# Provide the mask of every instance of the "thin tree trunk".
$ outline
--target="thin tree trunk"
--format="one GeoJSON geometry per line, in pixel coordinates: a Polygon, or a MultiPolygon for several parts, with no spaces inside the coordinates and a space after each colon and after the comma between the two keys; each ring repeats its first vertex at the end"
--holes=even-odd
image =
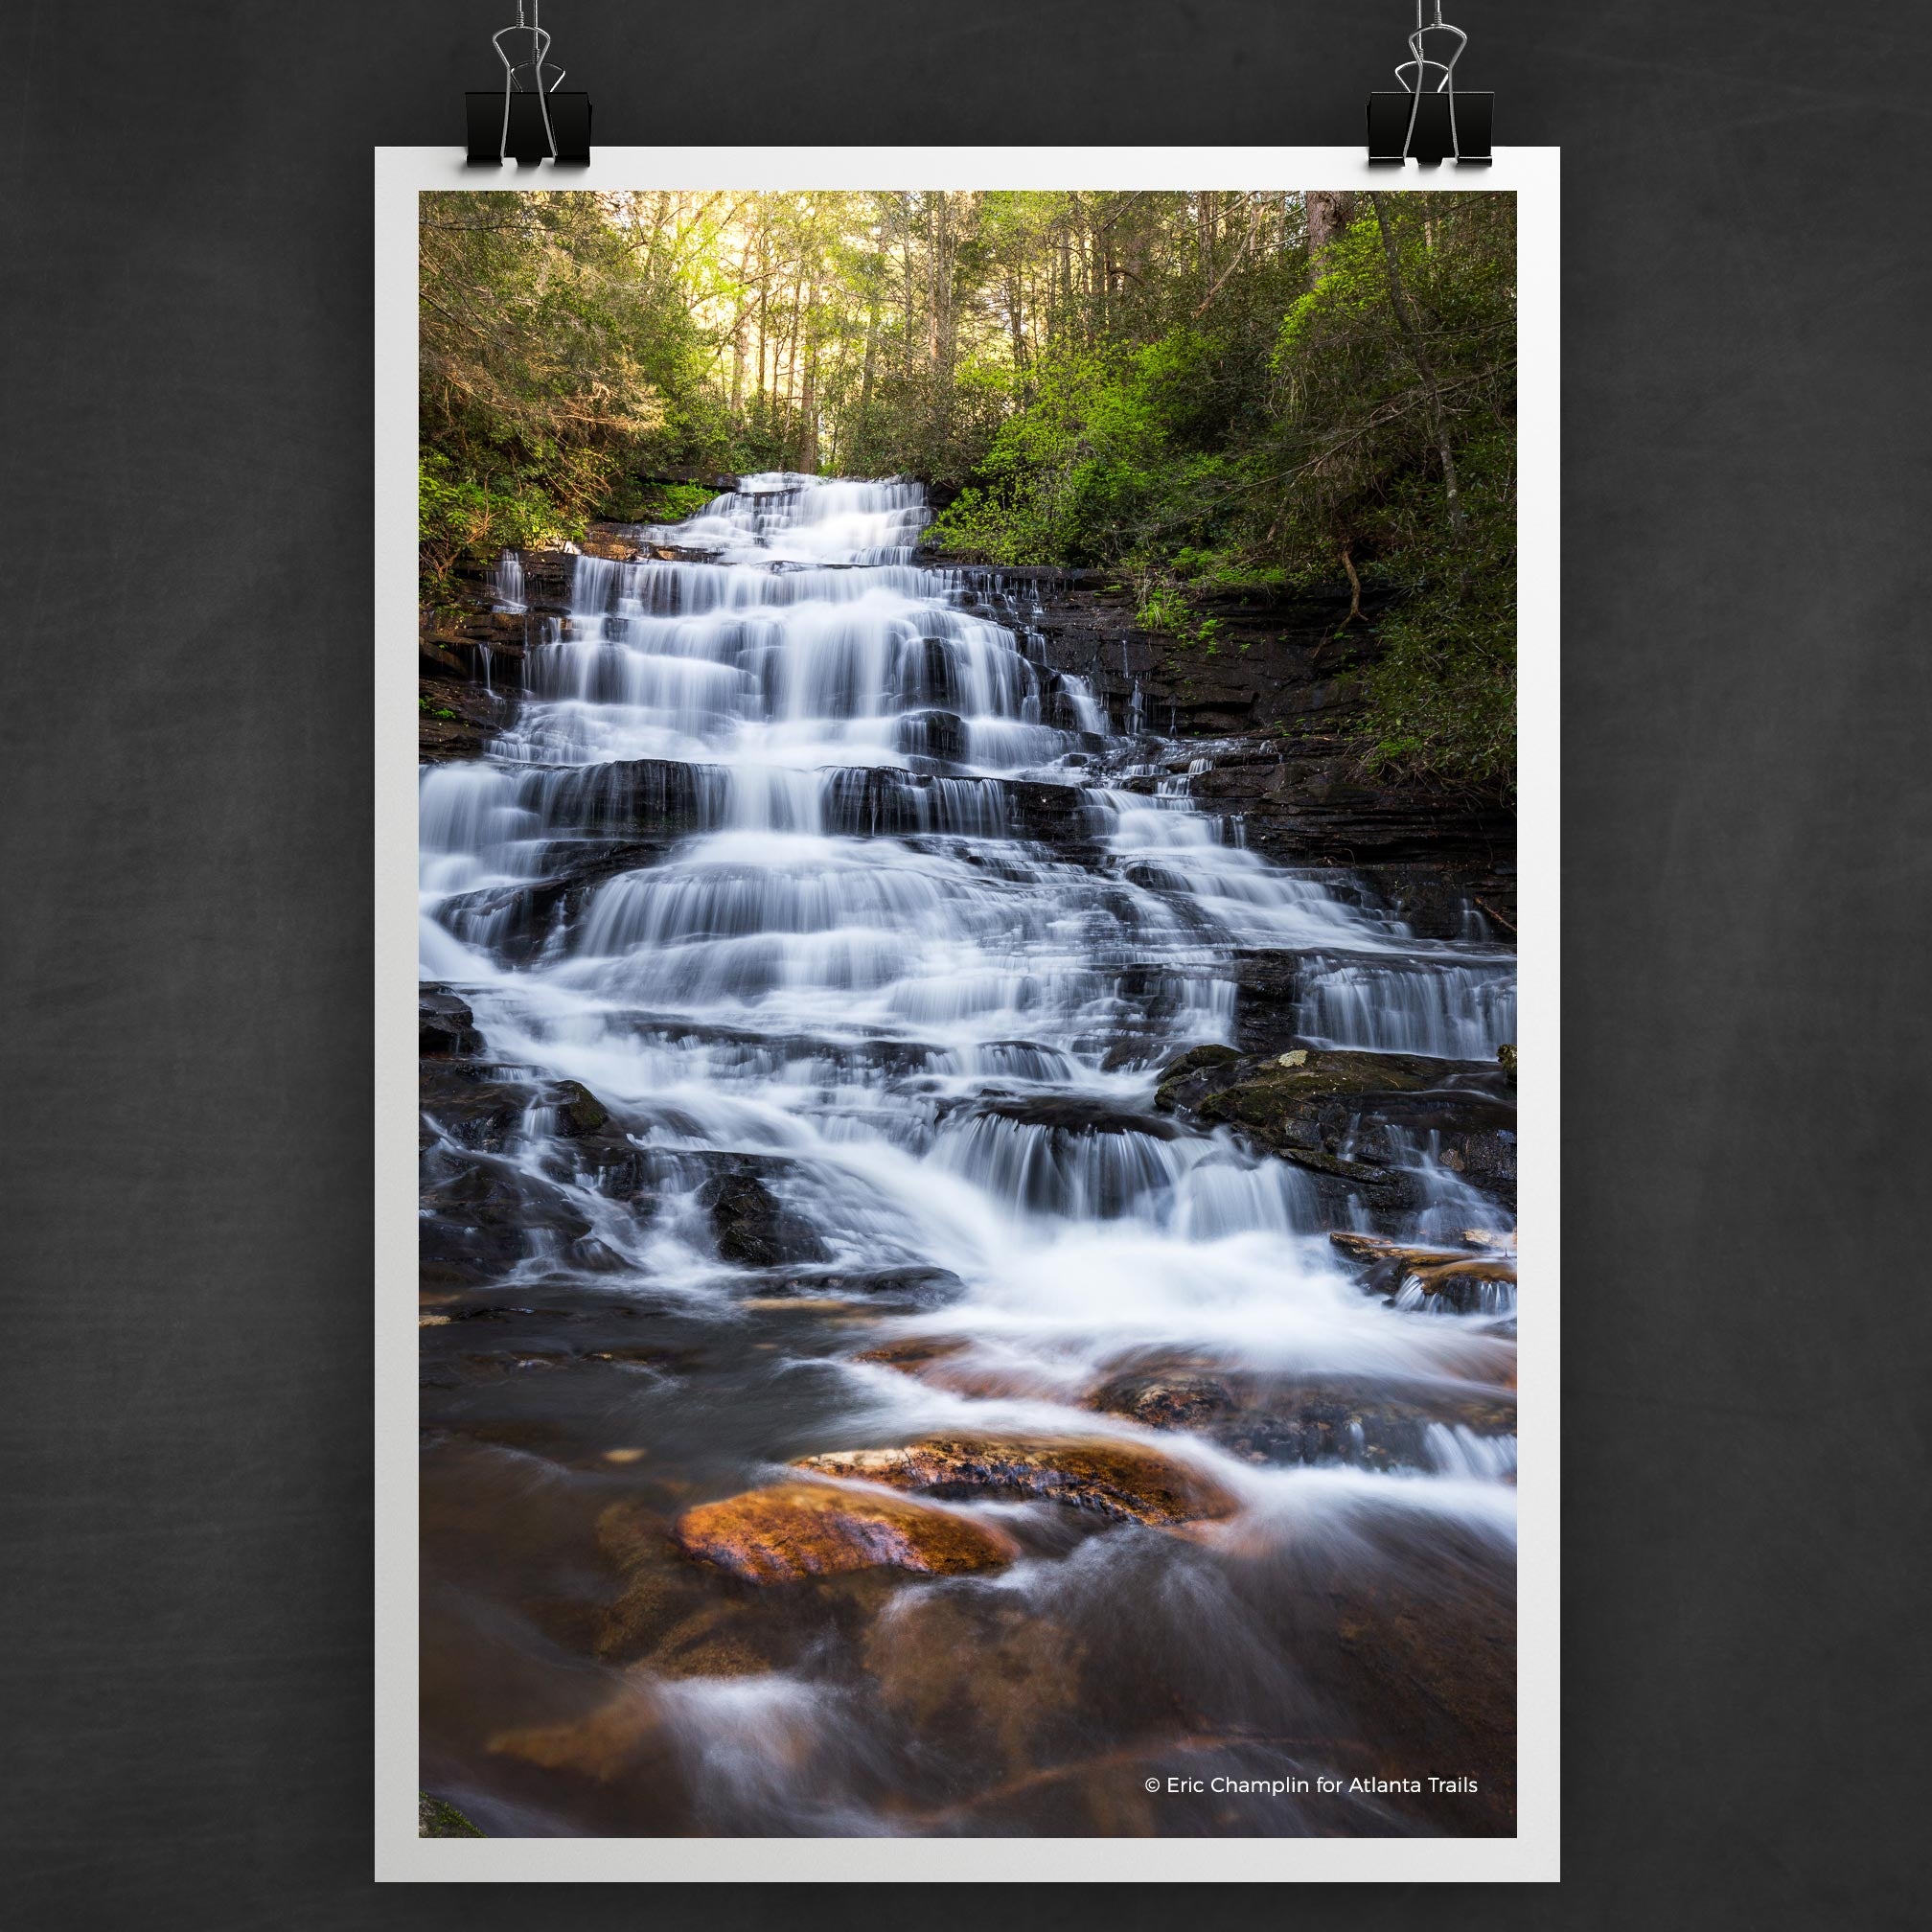
{"type": "Polygon", "coordinates": [[[745,326],[750,304],[745,285],[748,274],[752,243],[748,233],[741,253],[739,268],[740,294],[737,302],[732,330],[732,349],[733,353],[730,410],[734,421],[741,411],[746,356],[745,348],[745,326]]]}
{"type": "Polygon", "coordinates": [[[1424,387],[1432,430],[1443,472],[1449,518],[1453,533],[1460,540],[1467,528],[1439,389],[1402,280],[1396,242],[1378,193],[1368,195],[1381,238],[1392,304],[1400,329],[1424,387]]]}
{"type": "Polygon", "coordinates": [[[869,451],[869,425],[876,367],[878,335],[881,310],[879,295],[876,287],[869,303],[857,426],[862,448],[869,451]]]}
{"type": "Polygon", "coordinates": [[[1223,271],[1193,312],[1196,319],[1205,314],[1226,283],[1240,264],[1254,241],[1259,226],[1261,212],[1261,204],[1258,199],[1253,205],[1249,226],[1241,242],[1223,271]]]}
{"type": "Polygon", "coordinates": [[[799,279],[794,282],[792,316],[786,352],[786,371],[782,425],[782,445],[789,462],[793,449],[793,421],[796,382],[798,335],[802,288],[802,266],[799,279]]]}
{"type": "Polygon", "coordinates": [[[818,466],[816,402],[818,343],[816,330],[808,320],[816,304],[817,288],[815,280],[808,300],[805,361],[801,405],[801,432],[798,469],[806,473],[816,473],[818,466]]]}

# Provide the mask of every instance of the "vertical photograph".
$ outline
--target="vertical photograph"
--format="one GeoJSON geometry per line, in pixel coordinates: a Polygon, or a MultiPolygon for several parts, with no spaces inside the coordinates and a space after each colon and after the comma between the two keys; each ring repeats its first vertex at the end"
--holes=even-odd
{"type": "Polygon", "coordinates": [[[1311,188],[451,191],[418,195],[420,1808],[425,1835],[518,1838],[1510,1838],[1517,1831],[1517,210],[1513,192],[1311,188]]]}

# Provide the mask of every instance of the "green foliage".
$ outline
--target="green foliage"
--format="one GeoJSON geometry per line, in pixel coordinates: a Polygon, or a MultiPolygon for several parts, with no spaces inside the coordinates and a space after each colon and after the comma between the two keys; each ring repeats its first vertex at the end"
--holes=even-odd
{"type": "Polygon", "coordinates": [[[1514,752],[1514,234],[1509,196],[1382,196],[1413,331],[1402,324],[1376,203],[1365,196],[1310,273],[1300,250],[1241,276],[1225,299],[1138,343],[1111,337],[1054,345],[1033,369],[973,479],[930,533],[942,548],[998,564],[1119,564],[1138,586],[1137,621],[1188,648],[1216,651],[1219,626],[1203,600],[1241,590],[1328,588],[1352,570],[1378,607],[1360,718],[1365,768],[1492,790],[1512,783],[1514,752]],[[1460,527],[1451,518],[1440,446],[1446,439],[1458,476],[1460,527]]]}
{"type": "Polygon", "coordinates": [[[704,509],[720,493],[705,485],[658,482],[647,483],[635,478],[617,478],[596,510],[603,519],[632,524],[671,524],[683,521],[704,509]]]}
{"type": "Polygon", "coordinates": [[[577,539],[583,534],[583,520],[561,511],[536,478],[525,472],[477,478],[457,472],[448,455],[426,448],[419,458],[419,535],[424,596],[432,602],[448,595],[452,572],[461,564],[492,560],[505,548],[537,548],[577,539]]]}
{"type": "Polygon", "coordinates": [[[1358,723],[1366,767],[1494,790],[1513,771],[1515,229],[1511,196],[1414,192],[1339,196],[1313,260],[1305,197],[1283,193],[845,192],[743,195],[664,192],[426,195],[422,209],[422,528],[425,586],[434,595],[505,548],[577,538],[589,518],[672,523],[702,506],[708,490],[641,481],[663,471],[794,469],[850,474],[909,473],[957,490],[929,538],[949,553],[999,564],[1103,566],[1135,586],[1139,623],[1205,655],[1224,647],[1210,600],[1239,592],[1360,586],[1346,636],[1366,643],[1358,723]]]}

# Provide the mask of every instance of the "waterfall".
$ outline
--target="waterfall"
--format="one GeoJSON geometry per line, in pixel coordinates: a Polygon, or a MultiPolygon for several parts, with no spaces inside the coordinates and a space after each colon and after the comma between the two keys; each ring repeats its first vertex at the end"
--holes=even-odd
{"type": "MultiPolygon", "coordinates": [[[[775,1462],[952,1431],[1150,1442],[1229,1495],[1233,1524],[1191,1539],[1009,1496],[936,1503],[1025,1547],[1002,1583],[922,1580],[883,1607],[812,1593],[718,1596],[691,1563],[664,1573],[678,1617],[630,1631],[645,1665],[612,1689],[659,1756],[586,1813],[641,1832],[968,1829],[943,1805],[1078,1751],[1120,1750],[1185,1712],[1191,1732],[1230,1739],[1215,1767],[1275,1776],[1299,1749],[1243,1740],[1333,1736],[1351,1692],[1319,1680],[1280,1606],[1324,1570],[1506,1594],[1513,1554],[1512,1287],[1484,1278],[1455,1301],[1412,1273],[1370,1294],[1327,1235],[1355,1226],[1423,1241],[1510,1224],[1446,1158],[1429,1117],[1385,1131],[1382,1194],[1344,1201],[1363,1150],[1299,1162],[1155,1105],[1160,1072],[1187,1049],[1234,1040],[1248,960],[1271,961],[1287,1021],[1306,1045],[1492,1064],[1514,1033],[1514,965],[1477,918],[1458,942],[1420,941],[1346,875],[1273,865],[1194,794],[1213,760],[1153,738],[1137,680],[1117,738],[1092,680],[1049,665],[1050,642],[916,554],[929,511],[919,484],[751,475],[685,522],[643,533],[667,558],[570,560],[566,612],[534,631],[508,723],[481,761],[426,766],[419,792],[423,974],[461,998],[480,1041],[446,1103],[426,1101],[426,1206],[467,1235],[508,1199],[523,1238],[457,1279],[425,1333],[452,1362],[439,1423],[470,1453],[424,1507],[468,1555],[448,1587],[482,1642],[452,1636],[425,1720],[486,1811],[499,1777],[507,1818],[528,1794],[503,1767],[564,1764],[586,1693],[509,1582],[489,1601],[484,1524],[526,1565],[584,1573],[588,1541],[554,1556],[580,1517],[627,1563],[652,1563],[680,1509],[771,1482],[775,1462]],[[1041,1709],[994,1735],[919,1685],[977,1653],[1024,1687],[1097,1672],[1125,1714],[1041,1709]],[[1193,1435],[1135,1405],[1143,1381],[1232,1404],[1225,1427],[1193,1435]],[[529,1725],[556,1670],[556,1737],[539,1747],[494,1722],[503,1645],[522,1659],[503,1726],[529,1725]],[[548,1372],[484,1378],[477,1351],[500,1334],[548,1372]],[[628,1545],[598,1512],[635,1502],[653,1528],[628,1545]]],[[[497,610],[528,608],[523,566],[506,552],[490,586],[497,610]]],[[[558,1783],[526,1815],[567,1821],[576,1787],[558,1783]]],[[[1319,1828],[1388,1829],[1362,1806],[1319,1828]]]]}

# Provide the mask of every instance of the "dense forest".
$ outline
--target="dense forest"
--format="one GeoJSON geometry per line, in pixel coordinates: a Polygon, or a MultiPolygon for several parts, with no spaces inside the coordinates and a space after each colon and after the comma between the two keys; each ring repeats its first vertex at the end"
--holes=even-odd
{"type": "Polygon", "coordinates": [[[1103,566],[1135,587],[1141,623],[1206,653],[1218,649],[1212,599],[1231,589],[1348,586],[1350,625],[1372,626],[1380,649],[1365,679],[1364,766],[1496,792],[1512,786],[1514,758],[1515,246],[1513,196],[1484,193],[667,192],[424,195],[421,211],[423,569],[430,590],[500,549],[574,539],[591,519],[674,521],[712,493],[664,478],[687,470],[921,476],[945,506],[930,540],[950,555],[992,563],[1103,566]]]}

